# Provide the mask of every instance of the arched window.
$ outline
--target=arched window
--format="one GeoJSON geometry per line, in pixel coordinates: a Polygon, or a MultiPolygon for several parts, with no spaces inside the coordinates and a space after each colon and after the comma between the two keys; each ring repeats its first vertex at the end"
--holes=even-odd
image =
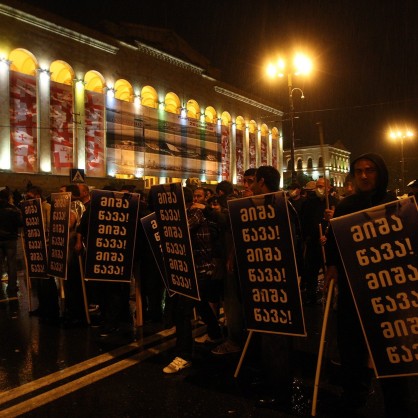
{"type": "Polygon", "coordinates": [[[200,113],[200,108],[197,102],[196,101],[191,99],[192,100],[188,100],[186,107],[187,112],[187,116],[188,118],[199,119],[200,113]]]}
{"type": "Polygon", "coordinates": [[[236,129],[239,130],[244,130],[245,126],[245,122],[243,117],[242,116],[238,116],[236,119],[236,129]]]}
{"type": "Polygon", "coordinates": [[[90,91],[94,91],[99,93],[103,93],[104,88],[105,84],[103,76],[98,72],[94,70],[91,70],[86,73],[84,78],[85,84],[85,89],[90,91]]]}
{"type": "Polygon", "coordinates": [[[313,162],[311,156],[309,159],[308,157],[307,163],[307,167],[308,169],[312,169],[313,167],[313,162]]]}
{"type": "Polygon", "coordinates": [[[297,170],[301,170],[303,169],[302,160],[300,157],[297,161],[297,170]]]}
{"type": "Polygon", "coordinates": [[[287,162],[287,169],[288,171],[292,171],[292,161],[290,158],[287,162]]]}
{"type": "Polygon", "coordinates": [[[120,79],[115,82],[114,88],[115,90],[115,98],[124,101],[128,102],[132,102],[133,100],[133,88],[131,84],[126,80],[122,79],[120,79]]]}
{"type": "Polygon", "coordinates": [[[165,98],[165,110],[170,113],[176,114],[180,114],[181,107],[181,103],[179,98],[175,93],[171,92],[168,92],[165,98]]]}
{"type": "Polygon", "coordinates": [[[153,87],[149,86],[144,86],[141,91],[141,104],[148,107],[153,108],[157,108],[158,106],[158,96],[156,91],[153,87]]]}
{"type": "Polygon", "coordinates": [[[70,65],[63,61],[58,60],[51,63],[50,68],[51,76],[51,80],[62,84],[71,85],[74,79],[74,72],[70,65]]]}
{"type": "Polygon", "coordinates": [[[318,163],[318,167],[321,168],[323,167],[323,157],[319,157],[318,163]]]}
{"type": "Polygon", "coordinates": [[[205,121],[208,123],[215,123],[216,121],[217,113],[215,109],[211,106],[208,106],[205,111],[205,121]]]}
{"type": "Polygon", "coordinates": [[[11,61],[10,70],[33,76],[36,76],[36,71],[38,67],[38,63],[34,55],[28,51],[21,48],[19,48],[12,51],[9,55],[9,60],[11,61]]]}

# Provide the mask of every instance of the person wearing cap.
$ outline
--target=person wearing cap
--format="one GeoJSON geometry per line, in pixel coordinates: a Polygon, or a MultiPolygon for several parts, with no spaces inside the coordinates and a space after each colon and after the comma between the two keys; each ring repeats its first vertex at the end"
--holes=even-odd
{"type": "MultiPolygon", "coordinates": [[[[343,389],[340,407],[349,416],[359,416],[361,408],[365,407],[372,388],[371,383],[373,372],[369,365],[369,356],[368,351],[347,278],[331,226],[327,243],[325,247],[327,256],[327,270],[325,276],[325,292],[332,278],[338,285],[337,325],[338,345],[341,362],[341,382],[343,389]]],[[[337,206],[334,214],[335,218],[396,200],[396,195],[387,192],[388,178],[388,168],[380,155],[373,153],[368,153],[360,156],[353,161],[350,166],[350,172],[353,178],[355,192],[341,200],[337,206]]],[[[405,378],[388,378],[380,380],[384,400],[386,417],[408,417],[416,415],[410,415],[408,389],[405,378]]]]}
{"type": "Polygon", "coordinates": [[[416,179],[412,181],[406,185],[411,188],[411,192],[407,194],[409,195],[407,196],[415,196],[415,200],[416,200],[418,204],[418,180],[416,179]]]}

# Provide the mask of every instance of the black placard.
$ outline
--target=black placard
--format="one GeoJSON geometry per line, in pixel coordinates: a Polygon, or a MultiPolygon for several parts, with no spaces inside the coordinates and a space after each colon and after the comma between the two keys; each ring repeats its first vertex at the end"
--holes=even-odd
{"type": "Polygon", "coordinates": [[[151,196],[155,211],[159,233],[162,245],[164,264],[167,275],[168,288],[173,292],[195,299],[200,300],[198,285],[196,277],[193,254],[192,250],[182,187],[180,183],[167,184],[152,186],[151,191],[151,196]]]}
{"type": "Polygon", "coordinates": [[[418,375],[418,261],[417,257],[418,245],[418,212],[414,198],[407,198],[348,215],[332,219],[331,222],[360,320],[377,376],[382,377],[410,375],[418,375]]]}
{"type": "Polygon", "coordinates": [[[248,330],[273,333],[306,336],[300,291],[298,283],[293,242],[286,199],[284,192],[273,193],[232,200],[228,201],[229,212],[234,241],[236,258],[243,296],[244,308],[246,322],[248,330]]]}
{"type": "Polygon", "coordinates": [[[71,193],[67,192],[63,193],[51,193],[51,210],[49,236],[48,259],[48,275],[63,279],[67,279],[67,269],[69,234],[70,206],[71,202],[71,193]]]}
{"type": "Polygon", "coordinates": [[[158,230],[158,226],[155,212],[141,218],[141,223],[148,241],[159,271],[164,284],[170,297],[174,294],[169,288],[167,277],[164,266],[164,260],[162,250],[160,235],[158,230]]]}
{"type": "Polygon", "coordinates": [[[24,247],[27,264],[29,278],[47,278],[47,255],[45,230],[41,204],[41,199],[35,199],[27,200],[21,203],[23,222],[24,247]]]}
{"type": "Polygon", "coordinates": [[[132,273],[139,204],[139,194],[133,193],[125,193],[102,190],[92,190],[89,217],[85,269],[85,280],[130,282],[132,273]]]}

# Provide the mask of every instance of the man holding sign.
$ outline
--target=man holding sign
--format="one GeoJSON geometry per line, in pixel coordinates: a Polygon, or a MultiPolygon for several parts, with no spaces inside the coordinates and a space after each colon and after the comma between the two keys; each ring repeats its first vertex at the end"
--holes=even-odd
{"type": "MultiPolygon", "coordinates": [[[[350,172],[353,176],[354,180],[355,193],[343,199],[337,206],[334,214],[334,218],[331,222],[332,230],[326,246],[328,266],[325,279],[326,287],[332,279],[338,282],[338,309],[337,313],[338,327],[338,345],[340,353],[342,370],[342,383],[343,389],[341,410],[354,414],[360,408],[364,406],[371,391],[372,367],[361,323],[357,312],[364,308],[364,303],[358,304],[360,296],[353,291],[353,283],[357,283],[368,277],[357,273],[354,278],[350,273],[357,267],[355,261],[347,263],[344,257],[355,252],[352,241],[346,247],[343,243],[348,241],[348,234],[337,236],[337,226],[342,221],[335,218],[361,211],[396,200],[396,197],[387,192],[388,178],[388,170],[383,160],[379,155],[372,153],[362,155],[353,161],[350,167],[350,172]]],[[[407,404],[408,399],[406,382],[404,378],[398,379],[389,378],[381,380],[385,404],[386,417],[400,416],[405,417],[409,416],[407,404]]],[[[373,271],[378,269],[377,263],[372,265],[373,271]]],[[[355,228],[361,226],[357,225],[351,227],[350,232],[355,228]]],[[[373,345],[373,341],[369,341],[369,347],[373,345]]]]}

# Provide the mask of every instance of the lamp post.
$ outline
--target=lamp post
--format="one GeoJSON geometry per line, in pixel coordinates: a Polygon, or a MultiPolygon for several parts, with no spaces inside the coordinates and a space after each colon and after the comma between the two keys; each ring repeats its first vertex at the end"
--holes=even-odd
{"type": "Polygon", "coordinates": [[[414,133],[410,130],[409,129],[405,129],[403,130],[392,130],[389,132],[389,136],[392,140],[401,142],[400,143],[401,151],[401,176],[400,193],[402,194],[404,193],[405,179],[405,169],[404,146],[404,140],[408,138],[412,139],[414,137],[414,133]]]}
{"type": "Polygon", "coordinates": [[[272,78],[279,77],[283,77],[287,71],[289,106],[289,112],[291,124],[291,154],[290,158],[291,174],[291,181],[296,183],[295,156],[295,148],[294,109],[293,92],[298,90],[301,94],[301,99],[304,99],[304,93],[299,87],[293,87],[293,76],[304,75],[308,74],[311,70],[312,66],[311,61],[305,55],[297,54],[294,58],[292,68],[287,69],[284,59],[280,59],[275,63],[270,63],[267,68],[267,74],[272,78]]]}

